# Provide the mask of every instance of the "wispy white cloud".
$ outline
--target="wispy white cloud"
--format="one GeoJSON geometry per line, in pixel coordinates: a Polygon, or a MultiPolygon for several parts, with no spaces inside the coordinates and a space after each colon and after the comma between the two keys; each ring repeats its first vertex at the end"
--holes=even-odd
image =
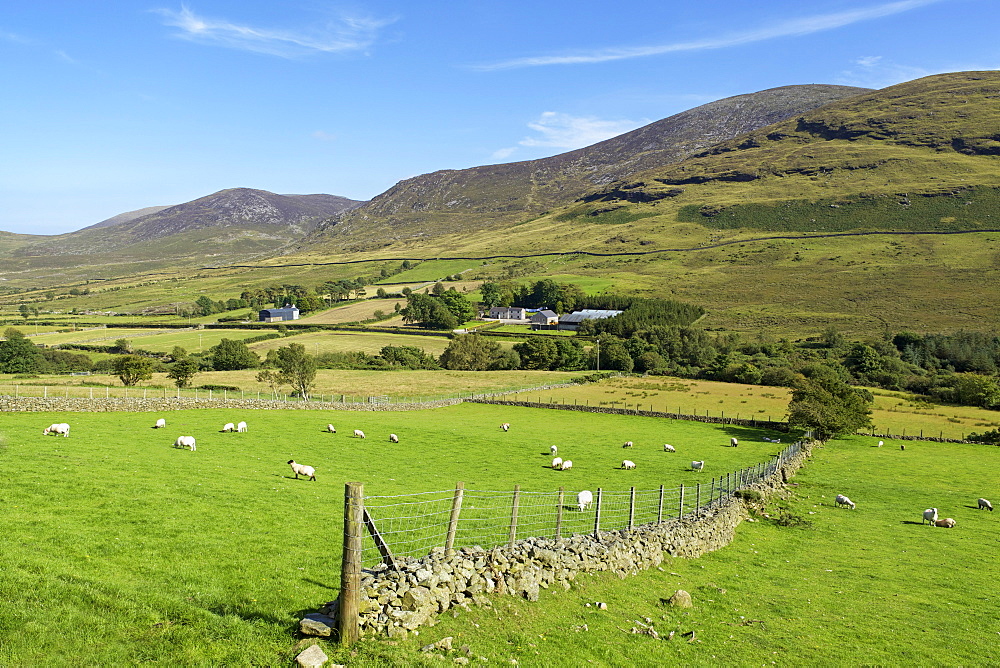
{"type": "Polygon", "coordinates": [[[178,29],[175,36],[201,43],[289,58],[314,53],[340,53],[366,50],[375,42],[379,30],[395,20],[356,16],[342,16],[313,29],[297,31],[254,27],[236,23],[223,19],[212,19],[198,16],[187,7],[182,5],[180,10],[160,9],[155,11],[164,17],[164,24],[178,29]]]}
{"type": "Polygon", "coordinates": [[[0,29],[0,40],[11,43],[18,44],[32,44],[34,41],[21,35],[0,29]]]}
{"type": "Polygon", "coordinates": [[[332,141],[336,140],[337,136],[333,134],[326,132],[322,130],[318,130],[312,133],[312,137],[321,141],[332,141]]]}
{"type": "Polygon", "coordinates": [[[491,154],[493,159],[504,160],[516,152],[519,147],[540,147],[571,150],[591,145],[648,124],[650,120],[605,120],[594,117],[580,117],[560,112],[548,111],[542,113],[537,120],[527,123],[528,127],[536,133],[519,141],[517,146],[498,149],[491,154]]]}
{"type": "Polygon", "coordinates": [[[894,15],[946,0],[898,0],[893,2],[848,11],[818,15],[783,21],[763,28],[706,39],[648,46],[611,48],[561,55],[536,56],[514,59],[472,67],[479,70],[494,70],[554,65],[588,64],[660,55],[670,53],[721,49],[785,37],[802,36],[842,27],[860,22],[894,15]]]}

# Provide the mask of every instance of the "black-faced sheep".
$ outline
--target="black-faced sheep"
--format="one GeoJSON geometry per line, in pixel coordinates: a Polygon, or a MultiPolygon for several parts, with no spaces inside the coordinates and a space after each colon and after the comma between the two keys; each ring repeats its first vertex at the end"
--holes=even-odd
{"type": "Polygon", "coordinates": [[[621,467],[624,470],[630,470],[635,469],[636,466],[634,462],[630,460],[623,460],[621,467]]]}
{"type": "Polygon", "coordinates": [[[731,447],[737,447],[738,445],[738,439],[734,437],[732,437],[731,440],[731,447]]]}
{"type": "Polygon", "coordinates": [[[555,455],[557,454],[558,450],[557,446],[553,445],[551,446],[550,447],[550,454],[554,456],[555,455]]]}
{"type": "Polygon", "coordinates": [[[153,428],[165,428],[166,424],[166,422],[164,418],[160,418],[156,420],[156,422],[153,428]]]}
{"type": "Polygon", "coordinates": [[[336,433],[336,429],[333,424],[328,424],[326,430],[327,432],[332,433],[336,433]]]}
{"type": "Polygon", "coordinates": [[[510,423],[502,423],[500,426],[503,431],[506,432],[508,431],[510,427],[510,423]]]}
{"type": "Polygon", "coordinates": [[[360,438],[364,439],[365,435],[363,431],[359,429],[355,429],[354,432],[354,436],[360,438]]]}
{"type": "Polygon", "coordinates": [[[986,509],[992,512],[993,508],[991,502],[984,498],[979,498],[977,501],[977,505],[978,509],[986,509]]]}
{"type": "Polygon", "coordinates": [[[314,467],[305,465],[298,464],[293,460],[289,460],[288,462],[295,475],[296,480],[300,474],[314,481],[316,480],[315,471],[314,467]]]}
{"type": "Polygon", "coordinates": [[[633,447],[633,442],[631,441],[626,441],[623,445],[622,447],[625,448],[629,448],[633,447]]]}
{"type": "Polygon", "coordinates": [[[663,449],[666,452],[676,452],[675,447],[669,444],[664,444],[663,449]]]}
{"type": "Polygon", "coordinates": [[[235,424],[230,422],[231,423],[226,423],[221,430],[223,432],[233,432],[237,429],[235,424]]]}
{"type": "Polygon", "coordinates": [[[393,443],[399,443],[399,438],[395,433],[391,433],[389,436],[389,441],[393,443]]]}

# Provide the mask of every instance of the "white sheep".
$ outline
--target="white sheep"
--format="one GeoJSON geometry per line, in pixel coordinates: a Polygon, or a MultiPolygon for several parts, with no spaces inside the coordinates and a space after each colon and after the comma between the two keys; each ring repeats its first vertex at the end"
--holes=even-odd
{"type": "Polygon", "coordinates": [[[553,445],[551,446],[550,447],[550,454],[552,455],[556,455],[558,451],[558,450],[557,446],[553,445]]]}
{"type": "Polygon", "coordinates": [[[332,433],[336,433],[336,429],[333,424],[328,424],[326,428],[327,432],[332,433]]]}
{"type": "Polygon", "coordinates": [[[395,443],[399,443],[399,437],[394,433],[390,433],[389,438],[390,442],[395,443]]]}
{"type": "Polygon", "coordinates": [[[837,506],[841,506],[841,505],[849,507],[854,510],[857,505],[846,496],[842,494],[838,494],[836,497],[835,502],[837,506]]]}
{"type": "Polygon", "coordinates": [[[636,466],[634,462],[630,460],[623,460],[621,467],[624,470],[628,470],[635,469],[636,466]]]}
{"type": "Polygon", "coordinates": [[[552,461],[551,468],[555,470],[556,469],[560,469],[563,462],[562,458],[558,457],[555,457],[552,461]]]}
{"type": "Polygon", "coordinates": [[[221,430],[223,432],[232,432],[236,430],[236,428],[235,424],[230,422],[231,423],[226,423],[221,430]]]}
{"type": "Polygon", "coordinates": [[[244,433],[248,431],[248,427],[246,422],[244,421],[240,421],[236,426],[236,431],[240,433],[244,433]]]}
{"type": "Polygon", "coordinates": [[[691,464],[691,469],[694,470],[703,470],[704,466],[704,460],[700,461],[692,461],[691,464]]]}
{"type": "Polygon", "coordinates": [[[733,437],[731,439],[731,446],[734,447],[738,447],[738,442],[737,438],[733,437]]]}
{"type": "Polygon", "coordinates": [[[930,508],[923,511],[923,518],[922,523],[926,522],[927,523],[933,525],[937,521],[938,517],[938,508],[930,508]]]}
{"type": "Polygon", "coordinates": [[[311,480],[315,481],[316,479],[314,467],[305,465],[298,464],[293,460],[289,460],[288,462],[295,475],[296,480],[300,474],[307,477],[311,480]]]}
{"type": "Polygon", "coordinates": [[[878,447],[883,447],[884,443],[884,441],[883,440],[879,440],[878,443],[878,447]]]}
{"type": "Polygon", "coordinates": [[[623,445],[622,447],[625,448],[629,448],[633,447],[633,442],[631,441],[626,441],[623,445]]]}
{"type": "Polygon", "coordinates": [[[587,490],[583,490],[577,494],[577,504],[580,511],[586,510],[593,502],[593,495],[591,491],[587,490]]]}
{"type": "Polygon", "coordinates": [[[192,436],[181,436],[176,439],[173,447],[180,448],[189,448],[192,452],[196,450],[196,439],[192,436]]]}
{"type": "Polygon", "coordinates": [[[565,460],[561,463],[560,470],[568,470],[572,468],[573,464],[574,463],[570,460],[565,460]]]}
{"type": "Polygon", "coordinates": [[[668,444],[664,444],[663,449],[666,452],[676,452],[676,450],[673,445],[668,444]]]}
{"type": "Polygon", "coordinates": [[[500,426],[503,431],[506,432],[508,431],[510,427],[510,423],[502,423],[500,426]]]}
{"type": "Polygon", "coordinates": [[[956,525],[956,521],[951,518],[946,518],[944,519],[936,520],[934,525],[938,527],[948,528],[952,528],[956,525]]]}
{"type": "Polygon", "coordinates": [[[153,428],[165,428],[166,424],[166,422],[164,418],[161,418],[157,419],[155,424],[153,428]]]}
{"type": "Polygon", "coordinates": [[[355,429],[354,432],[354,436],[360,438],[364,439],[365,435],[363,431],[359,429],[355,429]]]}
{"type": "Polygon", "coordinates": [[[992,512],[993,508],[991,502],[984,498],[977,499],[978,509],[986,509],[992,512]]]}
{"type": "Polygon", "coordinates": [[[60,435],[67,437],[69,436],[70,425],[67,423],[54,423],[42,431],[43,435],[53,434],[60,435]]]}

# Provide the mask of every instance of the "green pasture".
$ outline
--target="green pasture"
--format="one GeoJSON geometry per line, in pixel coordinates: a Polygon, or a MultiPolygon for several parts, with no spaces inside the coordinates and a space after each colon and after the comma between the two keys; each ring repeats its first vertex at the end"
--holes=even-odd
{"type": "Polygon", "coordinates": [[[1000,450],[996,447],[906,442],[905,452],[893,441],[878,449],[870,439],[858,437],[829,443],[817,450],[783,495],[752,514],[755,522],[741,524],[732,545],[694,560],[668,558],[661,566],[623,581],[606,574],[578,577],[570,591],[547,589],[538,603],[496,597],[492,608],[443,615],[438,626],[398,645],[364,642],[357,666],[419,661],[419,646],[453,635],[455,647],[468,643],[474,656],[505,664],[514,658],[522,665],[566,666],[753,665],[824,666],[875,665],[900,666],[993,665],[1000,626],[996,581],[1000,574],[996,558],[999,515],[976,510],[977,497],[999,497],[1000,450]],[[954,530],[921,526],[921,512],[928,507],[938,507],[939,516],[957,519],[954,530]],[[692,593],[694,609],[673,609],[664,603],[677,588],[692,593]],[[856,511],[834,507],[837,493],[847,494],[857,505],[856,511]],[[660,639],[629,631],[653,625],[660,639]],[[606,611],[595,608],[598,600],[607,604],[606,611]]]}
{"type": "Polygon", "coordinates": [[[137,347],[145,347],[136,342],[152,338],[150,334],[164,330],[136,328],[111,328],[100,327],[96,328],[81,328],[74,331],[67,331],[66,327],[61,330],[37,335],[30,335],[33,343],[53,346],[68,343],[84,343],[98,345],[113,345],[115,340],[122,338],[130,340],[137,347]]]}
{"type": "Polygon", "coordinates": [[[411,283],[421,281],[438,281],[443,279],[447,276],[458,274],[482,266],[483,261],[467,260],[427,260],[410,269],[378,282],[382,283],[411,283]]]}
{"type": "Polygon", "coordinates": [[[269,350],[285,346],[292,342],[304,345],[309,354],[319,354],[333,352],[362,352],[373,355],[378,354],[384,346],[407,346],[419,348],[430,354],[440,355],[450,343],[450,339],[442,336],[426,336],[385,333],[338,331],[325,331],[298,335],[289,341],[282,338],[251,344],[250,348],[262,356],[269,350]]]}
{"type": "Polygon", "coordinates": [[[751,431],[645,418],[568,413],[470,404],[418,412],[376,412],[200,410],[153,413],[5,413],[0,420],[0,498],[4,539],[0,544],[0,665],[76,664],[113,665],[128,663],[276,665],[293,658],[298,618],[335,597],[339,586],[340,540],[344,481],[362,481],[369,495],[449,490],[460,480],[469,488],[551,491],[559,487],[621,489],[690,483],[768,458],[773,446],[724,447],[732,433],[753,441],[751,431]],[[576,462],[573,470],[559,473],[546,467],[550,443],[576,462]],[[295,480],[285,462],[290,459],[317,467],[317,481],[295,480]],[[42,427],[64,421],[71,423],[70,438],[41,435],[42,427]],[[625,436],[637,443],[627,454],[639,467],[633,471],[619,470],[625,436]],[[196,436],[197,452],[175,449],[171,444],[178,435],[196,436]],[[248,433],[219,433],[223,422],[247,420],[248,433]],[[691,457],[708,461],[702,474],[686,470],[691,457]],[[676,456],[661,451],[666,439],[678,444],[676,456]],[[151,429],[156,417],[166,417],[167,429],[151,429]],[[348,436],[356,427],[366,431],[367,440],[348,436]],[[324,433],[326,423],[335,423],[340,433],[324,433]],[[399,445],[387,442],[390,431],[401,436],[399,445]],[[513,424],[509,433],[498,429],[501,420],[513,424]],[[49,633],[53,620],[59,620],[61,632],[49,633]]]}

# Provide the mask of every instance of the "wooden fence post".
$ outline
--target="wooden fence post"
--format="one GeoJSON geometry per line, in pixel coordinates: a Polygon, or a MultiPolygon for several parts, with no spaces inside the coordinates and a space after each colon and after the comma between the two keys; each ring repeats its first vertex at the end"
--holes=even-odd
{"type": "Polygon", "coordinates": [[[519,485],[515,485],[513,493],[512,507],[511,516],[509,536],[509,545],[512,546],[515,541],[518,518],[520,487],[519,485]]]}
{"type": "Polygon", "coordinates": [[[696,509],[699,513],[701,509],[701,483],[699,482],[696,486],[696,509]]]}
{"type": "Polygon", "coordinates": [[[658,509],[657,522],[660,523],[663,521],[663,517],[664,493],[665,490],[664,485],[661,484],[659,490],[659,496],[658,509]]]}
{"type": "Polygon", "coordinates": [[[628,525],[628,529],[631,530],[634,526],[635,502],[635,488],[633,485],[630,489],[630,501],[629,506],[628,525]]]}
{"type": "Polygon", "coordinates": [[[558,500],[555,533],[555,538],[559,539],[561,535],[563,513],[564,497],[564,488],[560,486],[558,494],[558,500]]]}
{"type": "Polygon", "coordinates": [[[603,493],[601,488],[597,488],[597,494],[594,529],[594,537],[599,537],[603,493]]]}
{"type": "Polygon", "coordinates": [[[446,554],[450,555],[453,551],[453,547],[464,493],[464,482],[457,482],[454,494],[449,522],[445,548],[446,554]]]}
{"type": "Polygon", "coordinates": [[[684,512],[684,486],[682,482],[679,489],[679,509],[678,518],[682,517],[684,512]]]}
{"type": "Polygon", "coordinates": [[[359,612],[363,519],[364,510],[363,503],[363,482],[347,482],[345,486],[343,553],[341,572],[341,586],[338,623],[341,643],[349,646],[359,639],[359,612]]]}

